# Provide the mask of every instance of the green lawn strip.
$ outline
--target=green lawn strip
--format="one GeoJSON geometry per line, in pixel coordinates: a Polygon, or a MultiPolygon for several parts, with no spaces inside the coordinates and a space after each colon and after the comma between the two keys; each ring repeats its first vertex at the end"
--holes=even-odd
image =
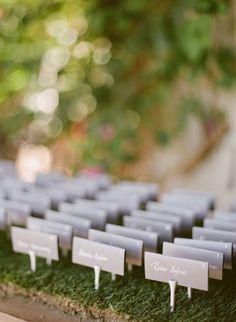
{"type": "Polygon", "coordinates": [[[187,290],[183,287],[177,287],[176,294],[176,308],[174,313],[169,313],[169,287],[167,284],[150,281],[144,279],[144,273],[142,269],[136,267],[132,273],[127,272],[123,278],[118,276],[115,282],[111,282],[111,274],[103,272],[101,274],[101,281],[99,291],[94,291],[94,274],[93,269],[72,264],[70,258],[61,258],[59,262],[53,262],[51,267],[47,266],[44,259],[37,259],[37,271],[31,274],[30,267],[29,257],[21,254],[16,254],[12,252],[10,240],[6,237],[5,233],[0,233],[0,283],[12,283],[28,290],[40,291],[46,294],[63,296],[79,303],[80,307],[89,308],[94,307],[99,310],[108,309],[125,319],[141,321],[236,321],[236,274],[232,271],[225,271],[224,277],[224,281],[218,281],[210,280],[210,291],[206,292],[203,291],[193,290],[193,297],[190,302],[187,298],[187,290]]]}

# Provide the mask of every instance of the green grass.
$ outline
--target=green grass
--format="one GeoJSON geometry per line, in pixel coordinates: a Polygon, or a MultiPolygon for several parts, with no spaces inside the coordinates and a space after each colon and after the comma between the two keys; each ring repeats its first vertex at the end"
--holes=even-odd
{"type": "Polygon", "coordinates": [[[37,259],[37,271],[31,274],[29,263],[29,256],[12,253],[10,240],[6,238],[5,233],[0,233],[0,283],[12,283],[28,290],[40,291],[47,294],[64,296],[78,302],[83,308],[95,307],[100,310],[105,309],[109,309],[121,316],[131,320],[146,321],[236,321],[236,276],[235,271],[224,271],[224,281],[210,280],[210,289],[208,292],[193,290],[193,297],[191,301],[187,300],[186,288],[181,287],[177,287],[176,294],[176,308],[174,313],[169,313],[169,288],[167,284],[150,281],[144,279],[144,273],[142,269],[136,267],[132,273],[126,272],[125,277],[117,277],[116,281],[112,283],[110,274],[101,272],[100,291],[94,291],[94,274],[92,269],[70,263],[70,258],[60,260],[60,262],[54,262],[51,267],[48,267],[43,259],[37,259]]]}

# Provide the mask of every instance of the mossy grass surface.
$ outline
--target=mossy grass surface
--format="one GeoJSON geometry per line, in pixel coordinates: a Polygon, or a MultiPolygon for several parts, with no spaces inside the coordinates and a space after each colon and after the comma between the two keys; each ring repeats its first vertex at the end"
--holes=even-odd
{"type": "Polygon", "coordinates": [[[71,263],[70,255],[66,258],[61,257],[60,262],[53,262],[52,266],[47,266],[44,259],[37,258],[37,271],[31,274],[30,267],[29,257],[25,255],[13,253],[10,240],[3,231],[0,235],[0,283],[12,283],[26,290],[39,291],[46,294],[63,296],[79,303],[81,307],[86,309],[94,307],[101,311],[107,309],[116,314],[125,320],[144,321],[236,321],[236,276],[235,271],[224,271],[224,277],[223,281],[210,280],[210,289],[208,292],[193,290],[192,300],[189,301],[187,297],[187,289],[183,287],[177,287],[176,294],[176,307],[174,313],[170,313],[169,304],[169,287],[166,283],[161,283],[145,280],[143,269],[135,267],[132,273],[127,272],[123,278],[118,276],[115,282],[111,282],[111,274],[105,272],[101,272],[100,289],[94,292],[94,274],[93,269],[80,266],[71,263]]]}

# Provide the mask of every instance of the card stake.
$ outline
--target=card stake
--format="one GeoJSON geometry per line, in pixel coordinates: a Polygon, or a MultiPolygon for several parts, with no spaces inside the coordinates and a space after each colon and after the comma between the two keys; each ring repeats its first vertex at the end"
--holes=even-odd
{"type": "Polygon", "coordinates": [[[30,259],[31,267],[31,271],[34,272],[36,271],[36,256],[46,258],[47,261],[50,262],[53,260],[59,260],[58,247],[58,238],[56,235],[40,232],[29,230],[24,228],[16,227],[11,227],[11,237],[14,251],[17,252],[29,255],[30,259]]]}
{"type": "Polygon", "coordinates": [[[181,258],[173,257],[155,253],[145,252],[145,278],[147,279],[169,283],[170,289],[170,302],[171,312],[175,311],[174,310],[175,298],[175,289],[177,284],[181,286],[189,287],[188,294],[191,295],[190,290],[192,288],[208,291],[208,263],[203,261],[199,261],[181,258]]]}
{"type": "Polygon", "coordinates": [[[89,267],[94,268],[95,278],[95,290],[99,290],[99,286],[100,274],[101,270],[112,273],[112,281],[115,275],[119,275],[123,276],[124,274],[125,253],[125,249],[108,245],[101,244],[101,243],[77,237],[73,237],[72,258],[72,262],[78,264],[89,267]]]}

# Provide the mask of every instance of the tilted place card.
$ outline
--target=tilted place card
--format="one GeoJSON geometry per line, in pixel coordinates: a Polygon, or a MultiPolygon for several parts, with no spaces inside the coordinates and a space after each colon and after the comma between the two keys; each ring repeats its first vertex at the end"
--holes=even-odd
{"type": "Polygon", "coordinates": [[[150,201],[150,195],[148,190],[144,187],[134,187],[126,185],[123,185],[119,183],[116,184],[111,186],[109,189],[110,192],[117,193],[128,194],[132,196],[137,196],[140,200],[141,203],[146,203],[149,199],[150,201]]]}
{"type": "Polygon", "coordinates": [[[220,230],[210,229],[209,228],[193,227],[192,233],[192,237],[193,239],[208,240],[212,240],[224,242],[231,242],[233,245],[233,256],[236,256],[236,232],[232,232],[220,230]]]}
{"type": "Polygon", "coordinates": [[[174,312],[175,292],[176,285],[186,286],[188,289],[188,297],[191,298],[191,288],[199,289],[206,291],[208,290],[208,279],[209,275],[208,270],[208,262],[199,261],[182,258],[173,257],[155,253],[145,252],[145,257],[144,261],[145,265],[145,278],[151,280],[169,283],[170,287],[170,300],[171,312],[174,312]]]}
{"type": "Polygon", "coordinates": [[[6,212],[6,217],[7,223],[8,225],[25,226],[26,224],[27,219],[31,214],[31,210],[32,212],[31,206],[27,204],[15,201],[9,200],[0,200],[0,207],[4,209],[6,212]]]}
{"type": "Polygon", "coordinates": [[[202,197],[203,196],[194,195],[187,193],[174,192],[172,191],[173,192],[164,193],[162,196],[163,202],[165,198],[167,202],[168,200],[173,201],[185,203],[191,205],[191,204],[196,205],[197,205],[206,209],[207,211],[210,207],[210,206],[208,198],[202,197]]]}
{"type": "Polygon", "coordinates": [[[55,235],[41,232],[33,231],[28,229],[17,227],[11,227],[11,235],[13,250],[20,253],[27,254],[30,256],[31,266],[31,270],[34,271],[36,270],[36,256],[45,258],[50,261],[53,260],[59,260],[58,247],[58,237],[55,235]]]}
{"type": "Polygon", "coordinates": [[[88,238],[88,232],[91,227],[91,221],[87,219],[82,218],[75,216],[52,210],[47,210],[45,213],[45,219],[47,220],[65,224],[70,225],[73,227],[73,235],[78,237],[87,238],[88,238]]]}
{"type": "Polygon", "coordinates": [[[90,240],[110,245],[122,248],[126,250],[126,262],[132,265],[142,266],[143,254],[143,241],[118,235],[113,234],[96,230],[90,229],[89,232],[89,240],[90,240]]]}
{"type": "Polygon", "coordinates": [[[97,199],[95,200],[110,202],[116,203],[119,207],[121,213],[124,214],[130,214],[131,211],[135,209],[138,209],[140,205],[139,200],[136,199],[138,198],[129,198],[129,196],[126,196],[126,198],[121,198],[118,196],[110,195],[109,193],[105,192],[98,192],[95,197],[97,199]]]}
{"type": "Polygon", "coordinates": [[[141,230],[111,224],[107,224],[106,227],[106,232],[136,239],[144,241],[143,242],[144,251],[156,252],[157,251],[158,243],[158,234],[154,232],[143,231],[141,230]]]}
{"type": "Polygon", "coordinates": [[[70,250],[72,245],[72,237],[73,229],[71,225],[64,224],[47,220],[32,217],[28,217],[27,222],[27,227],[28,229],[47,233],[53,234],[58,236],[59,242],[59,247],[62,249],[66,250],[70,250]]]}
{"type": "Polygon", "coordinates": [[[67,200],[67,194],[63,191],[59,189],[56,187],[42,187],[34,186],[30,188],[32,189],[28,189],[29,192],[41,195],[42,194],[48,196],[50,199],[52,207],[55,209],[57,208],[59,203],[62,202],[66,202],[67,200]]]}
{"type": "Polygon", "coordinates": [[[224,254],[224,268],[227,269],[232,269],[232,264],[233,248],[232,243],[230,243],[215,241],[202,240],[185,238],[175,238],[174,241],[175,244],[180,245],[209,250],[220,252],[224,254]]]}
{"type": "Polygon", "coordinates": [[[223,276],[223,266],[224,254],[221,252],[214,251],[210,250],[206,250],[192,247],[179,245],[171,243],[164,242],[163,245],[163,255],[190,259],[204,261],[204,262],[208,262],[209,266],[209,277],[213,279],[222,280],[223,276]]]}
{"type": "Polygon", "coordinates": [[[126,186],[134,188],[144,188],[148,190],[149,194],[149,198],[153,200],[156,200],[160,191],[160,188],[158,184],[151,182],[132,181],[120,181],[119,184],[121,186],[126,186]]]}
{"type": "Polygon", "coordinates": [[[163,213],[172,214],[181,217],[183,220],[184,229],[189,230],[193,226],[196,219],[196,216],[193,210],[186,209],[186,208],[174,205],[157,202],[149,201],[151,202],[148,202],[146,207],[147,209],[148,210],[156,212],[163,213]]]}
{"type": "Polygon", "coordinates": [[[188,195],[192,196],[196,198],[203,198],[207,200],[210,208],[213,209],[215,206],[216,199],[214,194],[212,192],[196,190],[180,188],[176,188],[172,191],[175,193],[181,194],[184,195],[188,195]]]}
{"type": "Polygon", "coordinates": [[[236,221],[234,222],[226,222],[222,220],[219,220],[222,218],[214,219],[208,219],[207,217],[204,221],[204,227],[214,229],[229,231],[236,232],[236,221]]]}
{"type": "Polygon", "coordinates": [[[227,221],[234,223],[236,223],[236,213],[232,212],[218,210],[214,212],[214,219],[220,220],[227,221]]]}
{"type": "MultiPolygon", "coordinates": [[[[72,183],[69,181],[65,181],[67,182],[61,182],[56,184],[57,189],[59,189],[65,192],[67,196],[67,200],[72,203],[75,199],[80,198],[85,198],[87,197],[87,193],[86,189],[78,184],[72,183]]],[[[53,187],[55,186],[54,184],[53,187]]]]}
{"type": "Polygon", "coordinates": [[[31,206],[33,212],[37,214],[42,215],[46,209],[50,208],[51,204],[50,198],[46,195],[37,193],[26,192],[18,191],[10,191],[8,195],[9,199],[25,203],[31,206]]]}
{"type": "Polygon", "coordinates": [[[101,209],[106,211],[107,213],[107,222],[112,223],[117,223],[120,217],[120,207],[115,203],[103,201],[93,200],[81,199],[77,199],[76,198],[75,203],[79,205],[83,205],[96,208],[97,209],[101,209]]]}
{"type": "Polygon", "coordinates": [[[145,219],[137,217],[131,216],[124,216],[123,219],[123,225],[130,228],[139,229],[145,230],[150,232],[154,232],[158,233],[160,242],[165,241],[172,241],[173,239],[173,225],[168,223],[165,223],[149,219],[145,219]]]}
{"type": "Polygon", "coordinates": [[[147,279],[159,281],[164,282],[169,282],[169,280],[175,280],[179,285],[193,288],[206,291],[208,290],[208,263],[203,261],[189,260],[191,259],[178,258],[155,253],[145,252],[145,278],[147,279]]]}
{"type": "Polygon", "coordinates": [[[85,266],[92,267],[92,268],[96,265],[100,266],[101,270],[113,273],[119,275],[124,275],[125,251],[124,249],[108,245],[103,244],[89,240],[84,239],[77,237],[73,237],[73,243],[72,262],[78,264],[85,266]]]}
{"type": "Polygon", "coordinates": [[[90,220],[92,228],[100,230],[104,230],[106,222],[107,222],[107,212],[104,210],[100,209],[96,209],[92,207],[85,206],[67,203],[61,203],[59,206],[59,211],[73,215],[90,220]]]}
{"type": "Polygon", "coordinates": [[[181,232],[182,228],[182,219],[181,217],[170,214],[163,214],[156,212],[152,211],[138,210],[134,210],[131,212],[131,216],[139,217],[145,219],[149,219],[159,221],[157,222],[161,221],[172,224],[175,232],[181,232]]]}
{"type": "Polygon", "coordinates": [[[165,204],[168,204],[183,207],[190,210],[194,211],[195,215],[198,220],[202,220],[203,219],[207,216],[209,208],[207,200],[206,202],[202,202],[196,198],[191,197],[178,194],[172,193],[166,193],[162,195],[161,202],[165,204]]]}
{"type": "Polygon", "coordinates": [[[73,263],[94,268],[95,278],[95,290],[99,290],[100,270],[106,271],[112,273],[112,280],[116,280],[115,279],[116,274],[124,276],[125,251],[125,249],[108,245],[106,245],[96,242],[76,237],[73,238],[72,259],[73,263]]]}

